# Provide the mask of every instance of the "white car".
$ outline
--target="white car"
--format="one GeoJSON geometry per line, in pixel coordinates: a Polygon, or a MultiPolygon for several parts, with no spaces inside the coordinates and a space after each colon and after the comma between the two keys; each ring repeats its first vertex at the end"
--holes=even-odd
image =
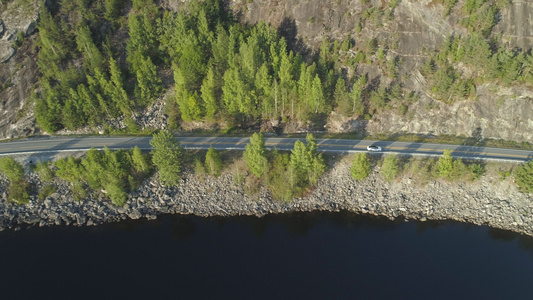
{"type": "Polygon", "coordinates": [[[370,145],[368,146],[367,147],[367,151],[369,151],[378,152],[382,150],[383,149],[379,146],[375,145],[370,145]]]}

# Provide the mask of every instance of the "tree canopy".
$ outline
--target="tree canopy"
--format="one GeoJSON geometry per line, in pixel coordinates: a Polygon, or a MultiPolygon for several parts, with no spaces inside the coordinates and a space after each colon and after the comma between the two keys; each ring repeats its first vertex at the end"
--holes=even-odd
{"type": "Polygon", "coordinates": [[[5,157],[0,158],[0,171],[11,181],[19,181],[22,179],[24,172],[23,166],[12,158],[12,157],[7,156],[5,157]]]}
{"type": "Polygon", "coordinates": [[[524,192],[529,193],[533,192],[533,160],[531,160],[526,163],[515,169],[516,170],[512,173],[518,186],[520,190],[524,192]]]}
{"type": "Polygon", "coordinates": [[[94,148],[90,149],[84,158],[78,159],[71,157],[65,159],[57,160],[54,164],[57,169],[56,174],[61,178],[73,183],[72,188],[76,198],[81,199],[87,196],[87,185],[92,189],[96,191],[103,191],[115,205],[122,206],[125,202],[129,192],[136,189],[144,177],[150,174],[150,167],[146,158],[142,152],[136,147],[131,150],[122,150],[112,151],[105,146],[104,151],[100,151],[94,148]]]}
{"type": "Polygon", "coordinates": [[[210,147],[207,152],[206,154],[205,161],[205,168],[208,174],[217,177],[220,175],[223,166],[221,157],[218,151],[212,147],[210,147]]]}
{"type": "Polygon", "coordinates": [[[437,163],[437,168],[438,172],[441,177],[447,177],[452,172],[453,168],[453,159],[451,156],[451,150],[447,149],[445,149],[443,154],[439,159],[437,163]]]}
{"type": "Polygon", "coordinates": [[[367,178],[370,173],[371,169],[371,164],[369,159],[366,153],[365,152],[355,153],[352,163],[351,169],[351,175],[353,179],[358,180],[363,180],[367,178]]]}
{"type": "Polygon", "coordinates": [[[247,166],[251,173],[258,177],[262,177],[268,169],[268,162],[266,154],[266,149],[264,139],[262,133],[254,133],[250,139],[250,143],[246,145],[246,149],[243,154],[243,156],[247,166]]]}
{"type": "Polygon", "coordinates": [[[151,151],[152,157],[152,161],[159,173],[159,180],[166,185],[175,185],[179,182],[181,170],[182,150],[179,143],[170,131],[159,131],[153,135],[150,144],[154,150],[151,151]]]}
{"type": "Polygon", "coordinates": [[[395,154],[391,154],[386,156],[383,161],[383,166],[382,164],[381,172],[385,180],[389,181],[393,181],[397,176],[399,172],[399,165],[398,160],[395,154]]]}

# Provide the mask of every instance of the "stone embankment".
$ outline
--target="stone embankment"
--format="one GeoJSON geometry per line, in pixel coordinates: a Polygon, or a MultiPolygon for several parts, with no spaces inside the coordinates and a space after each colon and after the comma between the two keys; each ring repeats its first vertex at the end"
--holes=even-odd
{"type": "MultiPolygon", "coordinates": [[[[325,174],[314,189],[305,197],[286,202],[272,200],[267,190],[263,189],[256,195],[245,195],[242,187],[234,184],[231,174],[226,174],[217,179],[208,177],[201,181],[193,174],[184,175],[181,183],[175,187],[165,187],[160,184],[155,176],[144,183],[138,191],[132,193],[123,207],[116,207],[101,195],[94,193],[90,199],[76,202],[66,183],[58,183],[58,191],[41,202],[34,197],[28,205],[15,205],[7,202],[5,192],[0,195],[0,230],[9,229],[16,229],[27,226],[71,225],[94,225],[122,220],[143,218],[154,219],[160,214],[175,213],[202,216],[223,216],[248,215],[263,216],[267,214],[300,211],[336,211],[345,210],[358,213],[386,216],[391,219],[400,218],[420,220],[454,220],[509,230],[533,236],[533,213],[532,198],[528,195],[518,192],[508,179],[502,181],[485,177],[473,183],[451,183],[431,180],[427,185],[416,185],[412,179],[405,177],[393,183],[385,182],[376,171],[366,181],[358,182],[351,179],[349,165],[346,161],[339,163],[325,174]]],[[[30,177],[30,183],[36,186],[42,185],[37,177],[30,177]]],[[[6,191],[6,184],[5,180],[0,183],[0,191],[6,191]]]]}

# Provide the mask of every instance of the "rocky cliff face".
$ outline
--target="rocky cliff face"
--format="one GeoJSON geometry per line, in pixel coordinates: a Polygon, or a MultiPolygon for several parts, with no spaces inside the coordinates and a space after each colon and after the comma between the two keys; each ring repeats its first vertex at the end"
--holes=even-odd
{"type": "MultiPolygon", "coordinates": [[[[349,36],[356,37],[356,30],[358,23],[362,20],[365,8],[360,0],[325,1],[317,0],[281,0],[277,1],[261,0],[247,1],[233,0],[232,4],[243,22],[254,23],[264,20],[276,26],[292,27],[294,33],[308,45],[314,48],[318,47],[324,37],[341,40],[349,36]]],[[[442,7],[428,7],[428,1],[400,1],[394,12],[393,19],[381,24],[374,24],[370,21],[362,30],[362,35],[386,39],[392,35],[400,40],[398,52],[403,55],[418,55],[423,47],[431,49],[436,48],[451,31],[451,24],[442,18],[442,7]]],[[[371,3],[376,7],[385,7],[385,2],[377,1],[365,1],[371,3]]]]}
{"type": "MultiPolygon", "coordinates": [[[[533,141],[533,123],[530,116],[533,109],[533,93],[528,90],[518,90],[514,88],[494,90],[485,85],[478,88],[478,101],[465,101],[457,102],[452,105],[447,105],[427,97],[423,97],[411,107],[410,112],[403,116],[387,111],[368,122],[365,128],[366,132],[374,134],[383,132],[390,133],[402,133],[407,132],[438,135],[459,135],[471,137],[500,139],[514,141],[533,141]]],[[[352,127],[359,123],[355,122],[352,127]]]]}
{"type": "Polygon", "coordinates": [[[495,31],[502,33],[503,36],[508,42],[511,47],[518,47],[524,49],[531,49],[533,46],[533,2],[518,0],[513,0],[509,6],[501,12],[501,20],[495,27],[495,31]]]}
{"type": "Polygon", "coordinates": [[[30,103],[28,101],[31,92],[37,82],[38,76],[36,61],[35,42],[36,36],[35,32],[39,16],[39,9],[43,2],[38,0],[16,0],[4,5],[0,4],[0,138],[9,138],[23,136],[33,133],[35,129],[35,122],[30,103]],[[15,45],[17,39],[20,46],[15,45]]]}
{"type": "MultiPolygon", "coordinates": [[[[244,22],[256,23],[262,20],[272,23],[310,48],[317,49],[324,37],[341,40],[347,37],[353,38],[357,44],[368,38],[376,38],[380,45],[397,45],[390,50],[391,55],[398,55],[402,62],[400,74],[404,86],[420,91],[424,91],[426,83],[423,77],[417,70],[427,57],[427,53],[438,48],[446,37],[464,33],[465,29],[458,25],[459,15],[458,11],[466,1],[458,1],[450,15],[445,16],[445,7],[440,0],[400,0],[390,19],[382,23],[375,23],[368,18],[361,32],[357,33],[357,26],[363,18],[364,11],[362,2],[369,2],[376,7],[385,8],[386,1],[341,0],[337,1],[303,0],[258,0],[250,1],[232,0],[231,5],[244,22]]],[[[421,92],[419,101],[410,107],[409,112],[403,116],[390,110],[374,116],[369,122],[351,119],[341,119],[336,115],[331,118],[327,128],[331,131],[363,131],[370,134],[381,133],[396,133],[443,134],[471,136],[475,133],[484,137],[517,141],[533,141],[533,122],[528,118],[533,109],[533,95],[531,87],[517,86],[510,88],[501,88],[496,83],[479,86],[476,93],[477,101],[459,101],[451,105],[432,99],[427,93],[421,92]]],[[[493,32],[500,35],[510,48],[532,49],[533,43],[533,3],[524,1],[511,1],[502,11],[493,32]]]]}
{"type": "MultiPolygon", "coordinates": [[[[324,37],[341,40],[351,35],[357,42],[356,33],[357,24],[362,20],[364,12],[363,3],[369,3],[378,8],[384,10],[389,1],[381,0],[343,0],[333,1],[311,0],[231,0],[230,4],[242,21],[249,23],[256,23],[263,20],[278,27],[283,26],[292,27],[297,38],[304,40],[309,47],[317,48],[324,37]]],[[[422,49],[437,49],[444,39],[450,35],[464,32],[464,28],[458,25],[459,14],[457,12],[466,2],[462,0],[458,1],[451,13],[445,17],[445,8],[441,0],[399,0],[391,18],[380,24],[369,22],[362,30],[362,36],[366,35],[376,37],[381,39],[394,37],[399,41],[397,53],[405,57],[424,57],[422,49]]],[[[524,49],[530,49],[533,45],[533,2],[514,0],[504,7],[500,14],[500,19],[492,31],[502,35],[511,48],[518,47],[524,49]]],[[[170,5],[177,9],[180,5],[170,5]]],[[[168,0],[168,2],[185,2],[168,0]]]]}
{"type": "MultiPolygon", "coordinates": [[[[503,89],[496,81],[477,87],[475,101],[457,101],[451,105],[435,100],[425,92],[427,85],[423,76],[417,71],[433,50],[437,49],[448,36],[464,33],[466,29],[459,25],[460,11],[466,1],[459,0],[449,15],[445,15],[445,8],[442,0],[400,0],[394,9],[390,9],[389,0],[338,0],[334,1],[308,0],[228,0],[228,4],[243,23],[256,23],[263,20],[276,26],[287,37],[290,46],[297,50],[311,53],[317,49],[324,38],[341,40],[351,37],[355,42],[355,48],[364,47],[364,41],[374,37],[380,46],[388,46],[387,56],[398,56],[401,60],[398,79],[405,88],[418,91],[420,99],[410,106],[408,113],[402,115],[392,110],[387,110],[375,115],[368,121],[331,115],[327,128],[331,131],[364,131],[368,133],[396,133],[445,134],[470,136],[474,133],[489,138],[523,141],[531,141],[533,137],[533,123],[529,119],[529,114],[533,109],[533,93],[530,86],[513,86],[503,89]],[[368,17],[365,12],[370,5],[381,11],[382,18],[368,17]],[[360,30],[359,23],[365,23],[360,30]]],[[[41,0],[14,0],[0,8],[0,138],[23,136],[35,132],[34,119],[27,99],[37,80],[34,45],[35,35],[34,31],[41,0]],[[15,50],[13,44],[19,31],[26,37],[21,47],[15,50]]],[[[511,48],[530,49],[533,45],[533,3],[525,1],[512,1],[502,9],[492,33],[502,35],[502,40],[511,48]]],[[[179,10],[190,0],[161,0],[160,5],[166,9],[179,10]]],[[[371,77],[380,75],[371,66],[367,66],[357,72],[367,72],[371,77]]]]}

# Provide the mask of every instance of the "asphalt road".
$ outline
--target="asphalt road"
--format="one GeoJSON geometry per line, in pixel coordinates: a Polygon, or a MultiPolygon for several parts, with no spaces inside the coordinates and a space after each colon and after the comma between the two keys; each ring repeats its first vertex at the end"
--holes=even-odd
{"type": "MultiPolygon", "coordinates": [[[[345,153],[361,151],[366,151],[366,146],[374,144],[382,147],[382,153],[394,153],[416,155],[441,155],[445,149],[451,149],[453,157],[460,157],[470,159],[478,159],[501,160],[517,162],[524,162],[533,158],[533,151],[458,145],[419,143],[388,141],[380,141],[337,139],[317,139],[319,151],[345,153]]],[[[93,147],[100,149],[106,146],[112,149],[130,148],[137,146],[142,149],[150,149],[149,137],[100,137],[40,137],[0,143],[0,155],[47,153],[66,151],[72,151],[87,150],[93,147]]],[[[177,137],[182,146],[187,149],[207,149],[211,146],[220,150],[243,150],[250,139],[235,137],[177,137]]],[[[280,150],[292,150],[296,138],[266,137],[265,142],[268,148],[276,147],[280,150]]]]}

